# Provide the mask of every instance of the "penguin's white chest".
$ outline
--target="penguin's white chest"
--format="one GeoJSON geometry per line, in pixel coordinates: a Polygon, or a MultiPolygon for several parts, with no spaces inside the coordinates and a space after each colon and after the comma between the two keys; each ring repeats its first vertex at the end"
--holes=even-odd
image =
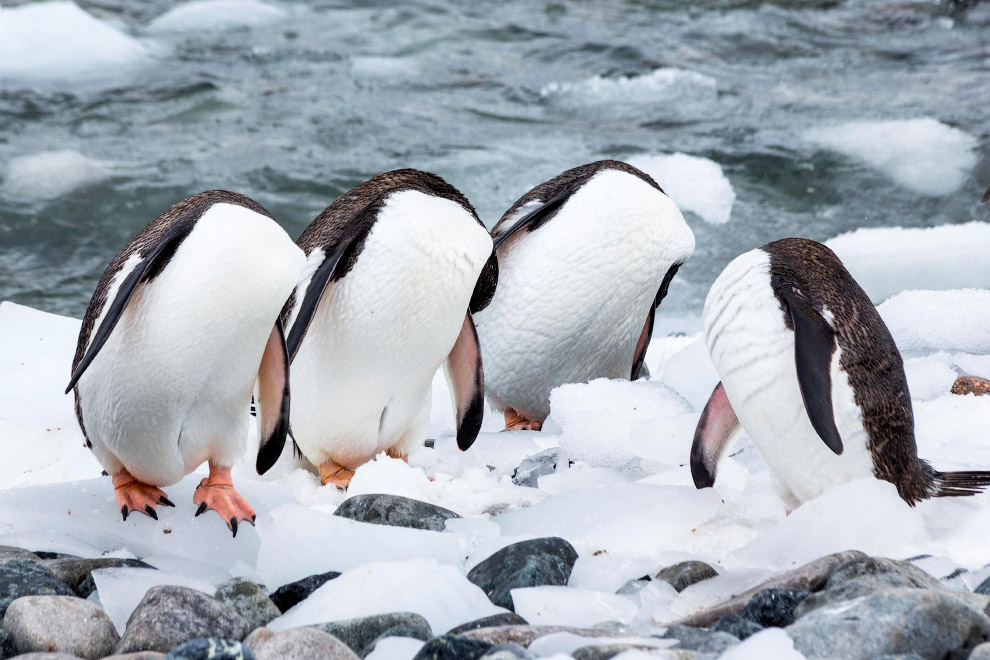
{"type": "MultiPolygon", "coordinates": [[[[156,279],[138,287],[104,347],[78,383],[85,427],[92,442],[119,459],[132,474],[145,482],[164,486],[175,482],[207,459],[219,459],[227,464],[243,452],[249,418],[246,414],[265,346],[281,308],[304,267],[304,254],[273,220],[237,205],[218,203],[206,211],[156,279]]],[[[116,277],[104,310],[111,304],[117,288],[137,262],[134,257],[116,277]]]]}
{"type": "Polygon", "coordinates": [[[836,425],[843,442],[843,453],[837,456],[825,444],[812,426],[801,396],[795,361],[794,333],[786,327],[783,312],[770,284],[769,254],[761,250],[751,250],[732,261],[715,282],[706,300],[703,317],[705,338],[710,355],[723,384],[727,396],[741,424],[767,463],[785,495],[802,502],[816,497],[830,486],[853,479],[873,475],[873,460],[867,445],[867,435],[846,374],[839,367],[840,348],[833,354],[831,367],[832,401],[836,425]]]}
{"type": "MultiPolygon", "coordinates": [[[[413,191],[401,191],[388,196],[353,267],[339,280],[329,284],[291,367],[292,406],[291,414],[294,439],[314,465],[329,459],[353,467],[406,439],[421,441],[428,421],[432,378],[456,342],[478,277],[492,250],[491,237],[463,207],[453,201],[413,191]]],[[[321,249],[310,254],[310,265],[323,260],[321,249]]],[[[299,299],[305,283],[296,291],[299,299]]]]}

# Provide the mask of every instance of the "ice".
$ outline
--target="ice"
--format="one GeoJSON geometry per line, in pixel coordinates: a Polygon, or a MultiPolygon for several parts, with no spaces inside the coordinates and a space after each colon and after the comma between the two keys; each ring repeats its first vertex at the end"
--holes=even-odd
{"type": "Polygon", "coordinates": [[[875,303],[879,303],[902,291],[916,289],[952,289],[972,287],[990,288],[990,265],[984,256],[990,252],[990,222],[970,222],[926,228],[907,228],[897,227],[863,228],[828,239],[824,244],[834,251],[852,275],[875,303]]]}
{"type": "Polygon", "coordinates": [[[637,611],[636,606],[625,597],[598,591],[558,586],[539,586],[541,587],[518,588],[511,591],[515,611],[532,625],[557,625],[581,627],[591,627],[599,623],[610,621],[629,623],[637,611]]]}
{"type": "Polygon", "coordinates": [[[964,289],[944,291],[905,291],[878,306],[878,311],[901,351],[921,351],[952,350],[982,354],[990,354],[990,333],[986,333],[986,321],[990,316],[990,290],[980,289],[964,289]]]}
{"type": "MultiPolygon", "coordinates": [[[[399,611],[413,612],[421,615],[428,621],[435,634],[440,634],[463,623],[505,612],[503,608],[494,606],[482,590],[470,582],[459,569],[433,560],[417,559],[393,562],[374,562],[365,557],[365,562],[323,585],[308,598],[270,623],[268,627],[277,631],[293,627],[399,611]]],[[[338,543],[339,537],[322,537],[327,546],[338,543]]]]}
{"type": "Polygon", "coordinates": [[[31,3],[17,7],[0,9],[0,79],[10,79],[32,84],[39,82],[75,82],[100,78],[109,79],[126,67],[141,62],[149,57],[149,52],[140,42],[90,15],[71,2],[52,1],[31,3]]]}
{"type": "Polygon", "coordinates": [[[933,357],[925,357],[906,360],[904,366],[910,393],[913,400],[928,401],[948,393],[957,377],[957,373],[943,361],[933,357]]]}
{"type": "Polygon", "coordinates": [[[990,378],[990,356],[986,355],[976,355],[964,353],[956,353],[950,357],[954,365],[960,371],[962,375],[990,378]]]}
{"type": "Polygon", "coordinates": [[[649,174],[682,210],[694,213],[710,224],[723,224],[729,221],[736,196],[731,184],[718,163],[708,159],[681,153],[666,155],[646,155],[631,157],[627,162],[649,174]]]}
{"type": "Polygon", "coordinates": [[[159,34],[175,32],[188,32],[264,26],[281,20],[286,17],[286,12],[277,7],[253,0],[198,0],[178,5],[152,20],[145,30],[150,34],[159,34]]]}
{"type": "Polygon", "coordinates": [[[365,657],[365,660],[411,660],[426,643],[415,639],[400,637],[388,637],[377,642],[373,651],[365,657]]]}
{"type": "Polygon", "coordinates": [[[14,158],[8,162],[3,181],[0,185],[0,194],[19,201],[47,200],[59,197],[78,188],[98,182],[107,178],[111,175],[110,167],[105,163],[87,158],[76,150],[65,150],[47,151],[14,158]]]}
{"type": "Polygon", "coordinates": [[[751,636],[738,645],[731,648],[720,656],[720,660],[763,660],[767,658],[774,658],[774,660],[802,660],[806,657],[801,653],[795,650],[793,642],[784,630],[780,628],[768,628],[751,636]]]}
{"type": "Polygon", "coordinates": [[[608,555],[591,556],[580,556],[575,563],[568,582],[568,586],[605,592],[614,593],[629,581],[654,573],[661,567],[653,559],[621,558],[614,558],[608,555]]]}
{"type": "MultiPolygon", "coordinates": [[[[646,74],[635,76],[605,77],[599,75],[577,82],[551,82],[541,87],[540,96],[550,102],[574,109],[591,109],[611,115],[626,116],[637,106],[663,104],[694,107],[711,105],[717,95],[717,84],[714,78],[692,71],[675,68],[661,68],[646,74]]],[[[677,107],[663,107],[664,112],[676,112],[677,107]]]]}
{"type": "Polygon", "coordinates": [[[197,590],[212,596],[215,591],[215,586],[209,582],[166,571],[121,567],[94,570],[92,574],[98,592],[101,605],[110,616],[119,634],[123,634],[127,621],[148,590],[153,587],[163,585],[170,585],[186,587],[197,590]]]}
{"type": "Polygon", "coordinates": [[[945,196],[960,188],[977,161],[975,138],[960,130],[949,126],[933,118],[922,118],[879,121],[859,121],[809,130],[805,135],[810,142],[859,160],[879,170],[899,184],[921,194],[931,196],[945,196]]]}

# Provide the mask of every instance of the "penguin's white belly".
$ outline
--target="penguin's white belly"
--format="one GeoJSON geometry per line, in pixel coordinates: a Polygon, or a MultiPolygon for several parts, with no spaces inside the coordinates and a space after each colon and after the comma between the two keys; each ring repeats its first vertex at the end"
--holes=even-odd
{"type": "Polygon", "coordinates": [[[564,383],[585,382],[595,378],[629,378],[637,343],[663,278],[674,261],[686,259],[694,248],[693,236],[670,199],[635,176],[615,171],[604,171],[575,193],[554,217],[533,232],[514,235],[499,249],[499,283],[490,306],[475,316],[484,360],[486,389],[496,407],[509,406],[542,420],[548,415],[550,390],[564,383]],[[657,211],[676,213],[677,222],[663,222],[657,211]]]}
{"type": "MultiPolygon", "coordinates": [[[[250,416],[246,415],[268,336],[305,263],[303,253],[272,220],[237,205],[217,203],[202,216],[158,278],[137,288],[111,336],[79,382],[84,425],[97,453],[110,452],[140,481],[162,486],[174,483],[209,458],[229,466],[244,450],[250,416]]],[[[120,283],[130,270],[126,266],[114,283],[120,283]]],[[[111,304],[117,287],[112,288],[105,307],[111,304]]]]}
{"type": "MultiPolygon", "coordinates": [[[[478,277],[493,248],[488,233],[457,203],[410,190],[389,195],[353,267],[339,281],[329,283],[291,367],[291,423],[294,439],[308,459],[317,466],[328,460],[353,468],[399,443],[406,450],[423,439],[429,419],[432,379],[458,337],[478,277]]],[[[310,254],[310,263],[323,258],[318,249],[310,254]]],[[[301,286],[297,298],[304,294],[301,286]]]]}
{"type": "Polygon", "coordinates": [[[837,456],[828,448],[812,426],[801,396],[795,361],[794,332],[786,328],[783,313],[770,285],[769,255],[761,250],[753,250],[735,259],[716,280],[707,298],[704,311],[704,331],[709,352],[735,414],[781,486],[800,503],[814,498],[833,485],[857,478],[873,476],[873,460],[867,446],[867,435],[847,377],[838,367],[839,349],[832,355],[832,400],[836,425],[843,442],[843,453],[837,456]]]}

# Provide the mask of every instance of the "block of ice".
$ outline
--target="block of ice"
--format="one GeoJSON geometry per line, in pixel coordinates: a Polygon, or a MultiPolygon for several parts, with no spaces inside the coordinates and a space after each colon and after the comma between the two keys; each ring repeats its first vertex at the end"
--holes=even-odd
{"type": "Polygon", "coordinates": [[[254,0],[196,0],[175,6],[150,22],[146,29],[149,34],[215,30],[263,26],[282,20],[287,13],[277,7],[254,0]]]}
{"type": "Polygon", "coordinates": [[[700,414],[720,379],[708,354],[703,336],[699,333],[694,341],[672,355],[665,364],[660,380],[690,402],[694,409],[700,414]]]}
{"type": "Polygon", "coordinates": [[[990,354],[990,334],[985,331],[986,319],[990,318],[990,290],[980,289],[964,289],[944,291],[905,291],[878,306],[878,311],[901,351],[954,350],[983,354],[990,354]]]}
{"type": "Polygon", "coordinates": [[[659,567],[655,560],[640,558],[614,557],[607,555],[589,556],[579,556],[575,563],[568,581],[568,586],[610,593],[614,593],[629,581],[654,573],[659,567]]]}
{"type": "Polygon", "coordinates": [[[956,371],[950,367],[943,361],[933,357],[906,359],[904,366],[910,392],[913,400],[925,401],[936,398],[949,392],[957,376],[956,371]]]}
{"type": "Polygon", "coordinates": [[[590,627],[606,621],[617,621],[628,624],[636,614],[637,608],[628,598],[614,594],[571,587],[550,586],[511,589],[511,594],[515,611],[532,625],[557,625],[581,627],[590,627]]]}
{"type": "Polygon", "coordinates": [[[119,634],[123,634],[127,622],[131,614],[143,598],[148,589],[156,586],[167,585],[181,586],[195,589],[212,596],[216,587],[209,582],[167,571],[120,567],[99,569],[92,572],[102,606],[110,616],[119,634]]]}
{"type": "Polygon", "coordinates": [[[647,74],[609,78],[597,75],[582,81],[574,82],[551,82],[541,87],[540,96],[546,98],[563,98],[572,97],[588,103],[599,103],[620,104],[624,102],[649,103],[685,96],[702,96],[706,98],[715,98],[717,84],[714,78],[692,71],[675,68],[659,68],[647,74]]]}
{"type": "Polygon", "coordinates": [[[666,155],[644,155],[631,157],[627,162],[649,174],[673,200],[682,211],[689,211],[698,215],[705,221],[712,224],[723,224],[729,221],[736,196],[731,184],[718,163],[705,158],[679,153],[666,155]]]}
{"type": "Polygon", "coordinates": [[[902,291],[917,289],[953,289],[971,287],[990,288],[990,265],[984,256],[990,252],[990,224],[983,221],[926,228],[907,228],[897,227],[863,228],[837,236],[825,241],[825,245],[832,249],[875,304],[879,303],[902,291]]]}
{"type": "Polygon", "coordinates": [[[942,196],[952,193],[964,183],[977,158],[974,149],[977,143],[975,137],[927,116],[923,118],[880,121],[859,121],[809,130],[805,135],[810,142],[859,160],[879,170],[899,184],[923,195],[942,196]]]}
{"type": "Polygon", "coordinates": [[[751,636],[738,645],[731,648],[720,656],[720,660],[763,660],[767,658],[773,658],[777,660],[804,660],[805,656],[801,653],[794,649],[793,641],[782,628],[768,628],[751,636]]]}
{"type": "MultiPolygon", "coordinates": [[[[408,561],[363,563],[321,586],[306,599],[269,624],[273,630],[283,630],[293,627],[399,611],[414,612],[426,618],[435,634],[440,634],[460,624],[507,611],[494,605],[480,588],[470,582],[458,568],[440,564],[433,560],[414,559],[408,561]]],[[[328,547],[340,540],[340,536],[321,537],[328,547]]]]}
{"type": "Polygon", "coordinates": [[[957,369],[959,369],[962,375],[990,378],[990,355],[975,355],[967,353],[956,353],[951,356],[952,361],[957,369]]]}
{"type": "Polygon", "coordinates": [[[48,151],[13,158],[8,162],[0,190],[0,194],[12,199],[21,200],[46,200],[56,198],[76,189],[105,179],[112,175],[108,164],[87,158],[77,151],[69,149],[48,151]]]}

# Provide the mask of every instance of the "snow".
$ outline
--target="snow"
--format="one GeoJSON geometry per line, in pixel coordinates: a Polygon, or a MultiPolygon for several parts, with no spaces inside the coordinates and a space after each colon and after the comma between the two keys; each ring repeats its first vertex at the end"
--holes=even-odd
{"type": "Polygon", "coordinates": [[[834,126],[811,129],[804,136],[814,144],[861,161],[878,170],[900,185],[922,195],[933,196],[945,196],[959,189],[976,163],[976,138],[958,129],[949,126],[933,118],[922,118],[879,121],[855,121],[834,126]]]}
{"type": "Polygon", "coordinates": [[[736,196],[731,184],[718,163],[708,159],[681,153],[666,155],[643,155],[630,158],[627,162],[650,175],[682,210],[697,214],[706,222],[713,224],[723,224],[729,221],[736,196]]]}
{"type": "Polygon", "coordinates": [[[253,0],[199,0],[182,4],[172,8],[150,22],[146,29],[149,34],[160,34],[176,32],[188,32],[257,27],[266,25],[282,20],[287,13],[278,7],[253,0]]]}
{"type": "Polygon", "coordinates": [[[77,151],[67,149],[63,150],[47,151],[13,158],[8,162],[0,190],[0,194],[9,198],[21,201],[46,200],[57,198],[79,188],[107,179],[112,175],[108,164],[87,158],[77,151]]]}
{"type": "Polygon", "coordinates": [[[149,57],[149,50],[138,41],[90,15],[71,2],[50,1],[32,3],[17,7],[0,9],[0,79],[14,80],[28,84],[43,82],[73,83],[82,80],[109,79],[123,69],[140,63],[149,57]]]}
{"type": "Polygon", "coordinates": [[[777,628],[770,628],[759,632],[746,639],[740,644],[731,648],[720,656],[720,660],[762,660],[766,658],[773,658],[777,660],[803,660],[805,656],[794,649],[793,642],[783,629],[777,628]]]}
{"type": "Polygon", "coordinates": [[[925,228],[906,228],[898,227],[864,228],[840,235],[825,241],[825,245],[835,252],[849,272],[864,289],[876,305],[901,291],[917,289],[950,289],[974,287],[990,288],[990,265],[984,257],[990,252],[990,223],[974,222],[925,228]]]}
{"type": "Polygon", "coordinates": [[[986,331],[986,322],[990,315],[990,290],[980,289],[966,289],[945,291],[905,291],[878,306],[878,310],[901,351],[953,350],[990,355],[990,335],[986,331]]]}

